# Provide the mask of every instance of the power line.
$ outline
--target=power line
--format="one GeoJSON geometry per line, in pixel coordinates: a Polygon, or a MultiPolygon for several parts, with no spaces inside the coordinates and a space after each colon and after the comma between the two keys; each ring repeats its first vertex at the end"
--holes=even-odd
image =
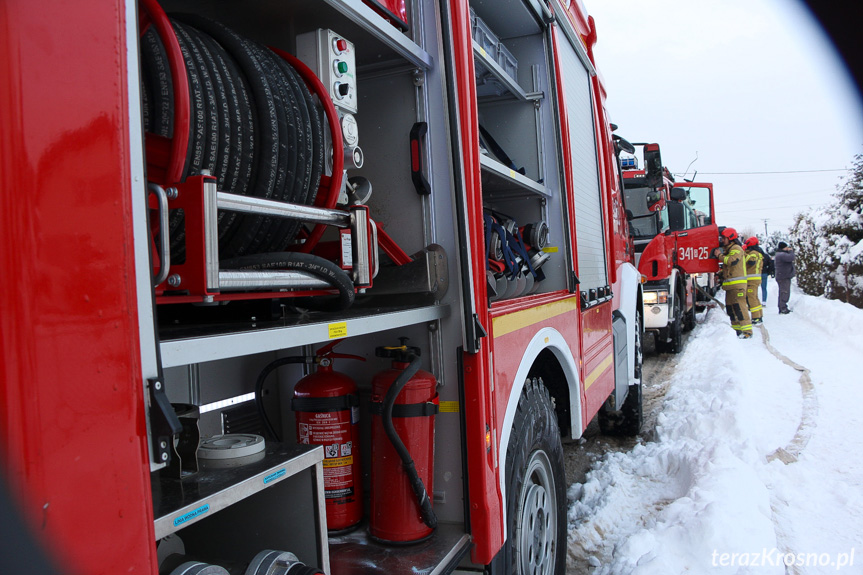
{"type": "Polygon", "coordinates": [[[800,196],[804,195],[809,196],[816,193],[830,192],[833,190],[820,190],[800,192],[794,192],[786,193],[770,196],[753,196],[752,198],[743,200],[722,201],[722,202],[717,201],[717,203],[721,203],[721,205],[727,205],[743,203],[749,203],[764,200],[780,198],[785,198],[795,196],[800,196]]]}
{"type": "Polygon", "coordinates": [[[737,209],[727,210],[721,210],[720,214],[733,213],[738,213],[751,212],[771,210],[793,208],[805,208],[822,207],[824,204],[808,204],[804,205],[795,205],[775,206],[760,208],[737,209]]]}
{"type": "MultiPolygon", "coordinates": [[[[760,175],[783,174],[811,173],[832,172],[847,172],[847,169],[843,168],[844,169],[830,169],[808,170],[769,171],[732,172],[699,172],[700,175],[760,175]]],[[[681,176],[685,174],[674,173],[675,176],[681,176]]]]}

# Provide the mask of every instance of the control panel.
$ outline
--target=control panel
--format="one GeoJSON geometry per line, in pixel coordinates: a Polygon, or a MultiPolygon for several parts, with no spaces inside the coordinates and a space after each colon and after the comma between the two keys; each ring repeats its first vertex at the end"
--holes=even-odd
{"type": "Polygon", "coordinates": [[[347,112],[357,113],[356,71],[354,44],[331,30],[319,29],[314,31],[297,36],[297,56],[308,65],[315,70],[321,80],[328,88],[335,106],[347,112]]]}

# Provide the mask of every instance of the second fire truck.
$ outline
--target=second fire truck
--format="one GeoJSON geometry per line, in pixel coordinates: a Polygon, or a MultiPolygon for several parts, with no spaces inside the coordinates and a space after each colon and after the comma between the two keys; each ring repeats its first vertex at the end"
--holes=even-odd
{"type": "Polygon", "coordinates": [[[713,188],[711,183],[676,182],[667,168],[663,166],[658,143],[634,144],[631,150],[642,149],[644,167],[638,167],[638,158],[631,153],[622,157],[624,200],[633,240],[635,264],[644,278],[644,326],[646,331],[653,334],[657,350],[678,353],[682,350],[682,333],[693,328],[700,298],[695,282],[704,282],[703,289],[710,290],[712,274],[718,269],[718,262],[712,255],[712,249],[718,246],[718,228],[714,221],[713,188]]]}

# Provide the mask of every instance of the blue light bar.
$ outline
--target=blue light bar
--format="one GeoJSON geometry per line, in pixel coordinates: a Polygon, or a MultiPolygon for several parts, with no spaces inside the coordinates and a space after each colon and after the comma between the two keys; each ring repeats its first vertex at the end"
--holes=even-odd
{"type": "Polygon", "coordinates": [[[621,167],[623,170],[634,169],[638,169],[638,165],[637,158],[633,157],[623,157],[620,159],[621,163],[621,167]]]}

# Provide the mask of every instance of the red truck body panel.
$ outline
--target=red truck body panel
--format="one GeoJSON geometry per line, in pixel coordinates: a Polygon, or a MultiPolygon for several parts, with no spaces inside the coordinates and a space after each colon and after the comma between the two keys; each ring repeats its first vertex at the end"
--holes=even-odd
{"type": "Polygon", "coordinates": [[[0,319],[4,360],[0,389],[0,431],[7,478],[26,519],[64,573],[155,573],[155,553],[140,361],[133,247],[132,243],[128,111],[117,103],[127,101],[124,10],[122,2],[55,3],[9,0],[0,9],[0,67],[4,81],[0,90],[2,209],[0,265],[7,272],[0,319]]]}

